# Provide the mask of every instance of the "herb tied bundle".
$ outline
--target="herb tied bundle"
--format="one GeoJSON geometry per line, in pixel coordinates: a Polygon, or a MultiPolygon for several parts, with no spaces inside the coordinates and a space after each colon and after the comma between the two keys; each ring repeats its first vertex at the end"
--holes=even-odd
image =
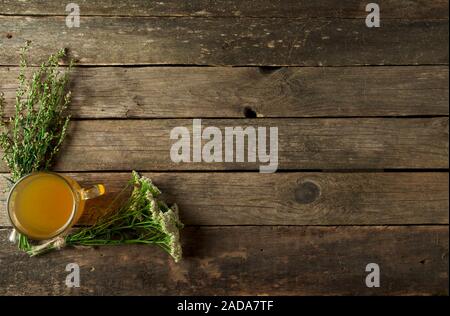
{"type": "MultiPolygon", "coordinates": [[[[50,56],[47,62],[43,63],[39,69],[33,73],[31,80],[27,80],[26,75],[27,66],[25,57],[29,44],[22,49],[19,76],[19,87],[16,92],[15,115],[6,122],[3,121],[4,97],[0,94],[0,146],[3,151],[3,157],[11,172],[11,183],[15,182],[23,176],[32,172],[46,170],[50,168],[66,134],[70,117],[65,113],[70,101],[70,92],[67,92],[68,76],[71,69],[71,62],[66,72],[62,73],[59,68],[58,61],[65,56],[64,49],[50,56]]],[[[140,176],[133,171],[131,181],[110,205],[103,216],[92,226],[77,229],[67,235],[58,237],[40,244],[29,241],[25,236],[19,235],[18,247],[32,256],[41,254],[67,245],[82,246],[129,244],[154,244],[159,246],[171,255],[175,261],[180,261],[182,253],[179,232],[183,225],[179,219],[177,206],[168,207],[159,197],[160,191],[148,178],[140,176]],[[115,201],[128,191],[130,185],[134,188],[128,199],[117,207],[115,201]]]]}

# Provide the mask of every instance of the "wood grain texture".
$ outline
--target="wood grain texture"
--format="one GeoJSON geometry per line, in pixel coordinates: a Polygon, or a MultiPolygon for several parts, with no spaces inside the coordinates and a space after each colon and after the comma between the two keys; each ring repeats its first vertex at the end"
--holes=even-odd
{"type": "MultiPolygon", "coordinates": [[[[401,224],[448,224],[449,195],[448,190],[449,173],[282,173],[269,176],[255,173],[142,173],[153,181],[163,192],[163,198],[170,204],[177,202],[182,220],[186,225],[378,225],[401,224]]],[[[70,173],[69,175],[86,187],[100,182],[106,186],[107,195],[87,202],[87,210],[80,224],[92,223],[120,192],[130,178],[130,173],[70,173]]],[[[5,206],[8,188],[8,184],[5,178],[6,174],[1,174],[0,179],[0,226],[9,226],[5,206]]]]}
{"type": "Polygon", "coordinates": [[[17,65],[19,48],[29,39],[33,44],[30,63],[36,64],[47,58],[56,48],[66,47],[79,64],[88,65],[131,64],[251,65],[298,65],[302,66],[343,65],[373,65],[448,64],[448,20],[385,20],[381,28],[367,28],[363,19],[343,19],[227,18],[197,18],[83,17],[79,28],[69,28],[65,26],[65,17],[28,17],[0,16],[0,65],[17,65]]]}
{"type": "Polygon", "coordinates": [[[6,241],[7,231],[3,230],[0,235],[0,295],[151,295],[312,295],[316,294],[351,295],[448,295],[448,226],[379,227],[217,227],[187,228],[182,231],[185,258],[177,265],[163,251],[153,246],[100,247],[96,249],[69,249],[35,258],[29,258],[6,241]],[[372,262],[379,264],[381,271],[381,288],[369,288],[365,286],[366,265],[372,262]],[[66,264],[76,262],[80,267],[80,288],[67,288],[64,283],[67,275],[66,264]]]}
{"type": "MultiPolygon", "coordinates": [[[[86,0],[77,0],[81,15],[97,15],[146,16],[197,16],[204,17],[225,16],[278,17],[312,17],[365,18],[367,14],[365,10],[366,2],[359,0],[343,0],[339,1],[329,0],[317,0],[313,1],[307,0],[248,0],[244,1],[236,0],[223,0],[219,1],[201,0],[180,1],[176,0],[155,1],[143,0],[128,0],[119,2],[111,0],[92,1],[86,0]]],[[[378,3],[382,11],[382,18],[448,18],[448,1],[442,0],[425,1],[421,0],[379,0],[378,3]]],[[[46,1],[45,6],[38,0],[19,1],[11,0],[0,0],[0,14],[19,15],[66,15],[65,7],[68,3],[60,0],[46,1]]]]}
{"type": "Polygon", "coordinates": [[[30,65],[37,65],[62,46],[77,63],[72,83],[74,120],[55,169],[68,172],[84,186],[104,182],[108,194],[90,202],[81,224],[91,224],[127,181],[131,169],[144,171],[163,191],[164,200],[180,204],[182,220],[188,225],[182,232],[185,259],[178,265],[156,246],[128,246],[69,249],[30,259],[6,240],[10,230],[5,208],[7,167],[0,162],[0,253],[0,295],[448,295],[449,186],[448,161],[448,116],[448,107],[448,0],[381,0],[381,29],[365,27],[365,2],[358,0],[288,0],[210,1],[78,0],[82,16],[80,28],[65,27],[66,1],[24,1],[0,0],[0,91],[5,91],[10,113],[17,82],[18,51],[27,40],[31,40],[30,65]],[[279,128],[279,169],[289,171],[269,175],[243,171],[257,171],[260,163],[173,163],[170,158],[170,130],[178,125],[192,129],[192,118],[203,117],[203,127],[263,126],[279,128]],[[81,288],[69,289],[64,285],[67,263],[75,262],[81,266],[81,288]],[[365,266],[372,261],[381,266],[381,288],[367,288],[365,266]],[[174,67],[179,66],[277,66],[271,67],[174,67]],[[303,169],[329,172],[297,172],[303,169]],[[380,172],[385,168],[404,172],[380,172]],[[396,116],[422,116],[402,119],[396,116]]]}
{"type": "MultiPolygon", "coordinates": [[[[72,116],[80,118],[171,118],[194,117],[229,117],[244,118],[249,108],[259,117],[313,117],[438,115],[448,115],[449,89],[448,66],[420,66],[406,67],[317,67],[272,69],[249,67],[130,67],[111,67],[75,68],[71,76],[72,103],[70,107],[72,116]]],[[[7,105],[5,112],[8,116],[13,114],[15,94],[19,69],[15,67],[0,67],[0,91],[4,91],[7,105]]]]}
{"type": "MultiPolygon", "coordinates": [[[[435,118],[335,119],[202,119],[202,128],[213,126],[219,128],[224,136],[225,127],[266,127],[268,135],[270,127],[278,127],[278,170],[321,169],[368,169],[411,168],[448,168],[448,117],[435,118]]],[[[183,119],[159,119],[155,120],[93,120],[73,121],[69,128],[69,134],[61,150],[61,156],[54,169],[61,171],[139,170],[144,171],[189,170],[259,170],[260,166],[268,163],[252,162],[192,162],[192,128],[193,120],[183,119]],[[176,127],[185,127],[191,131],[191,162],[174,163],[170,157],[171,146],[178,140],[170,140],[170,131],[176,127]]],[[[7,172],[6,166],[2,162],[0,171],[7,172]]],[[[222,141],[223,154],[226,150],[222,141]]]]}

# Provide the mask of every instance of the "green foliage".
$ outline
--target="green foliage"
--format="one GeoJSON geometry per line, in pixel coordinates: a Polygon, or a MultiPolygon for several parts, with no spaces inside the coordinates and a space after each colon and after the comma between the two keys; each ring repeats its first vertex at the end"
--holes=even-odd
{"type": "MultiPolygon", "coordinates": [[[[66,55],[64,50],[60,50],[57,54],[53,55],[34,72],[31,79],[27,80],[26,75],[27,66],[25,57],[28,45],[21,50],[20,72],[18,77],[19,85],[16,95],[14,116],[6,123],[1,120],[0,146],[4,154],[3,158],[11,170],[11,177],[14,182],[24,175],[39,170],[46,170],[50,168],[66,134],[70,117],[65,113],[70,100],[70,94],[67,90],[68,77],[70,69],[62,74],[59,69],[58,60],[66,55]]],[[[0,114],[3,118],[4,99],[2,94],[0,98],[0,114]]]]}

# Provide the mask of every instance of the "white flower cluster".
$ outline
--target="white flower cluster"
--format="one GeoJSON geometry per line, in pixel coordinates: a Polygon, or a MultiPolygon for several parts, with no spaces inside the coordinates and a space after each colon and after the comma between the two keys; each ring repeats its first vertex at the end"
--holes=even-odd
{"type": "Polygon", "coordinates": [[[149,178],[143,176],[139,176],[137,172],[133,172],[133,180],[135,184],[135,191],[144,189],[145,191],[148,202],[148,207],[154,221],[159,224],[161,230],[166,235],[164,247],[174,259],[176,263],[182,258],[182,248],[181,246],[179,229],[183,227],[183,225],[179,218],[179,213],[178,206],[175,204],[169,208],[163,201],[157,199],[161,192],[152,182],[149,178]]]}

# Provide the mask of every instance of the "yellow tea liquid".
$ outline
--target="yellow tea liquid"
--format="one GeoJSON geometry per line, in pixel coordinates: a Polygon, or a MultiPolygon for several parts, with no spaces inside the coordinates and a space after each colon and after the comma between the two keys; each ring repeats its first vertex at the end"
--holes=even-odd
{"type": "Polygon", "coordinates": [[[48,238],[53,236],[61,230],[68,222],[71,218],[75,202],[72,191],[68,183],[63,179],[57,175],[44,173],[40,173],[35,176],[32,176],[24,181],[15,191],[13,198],[14,215],[22,230],[30,237],[40,239],[48,238]]]}

